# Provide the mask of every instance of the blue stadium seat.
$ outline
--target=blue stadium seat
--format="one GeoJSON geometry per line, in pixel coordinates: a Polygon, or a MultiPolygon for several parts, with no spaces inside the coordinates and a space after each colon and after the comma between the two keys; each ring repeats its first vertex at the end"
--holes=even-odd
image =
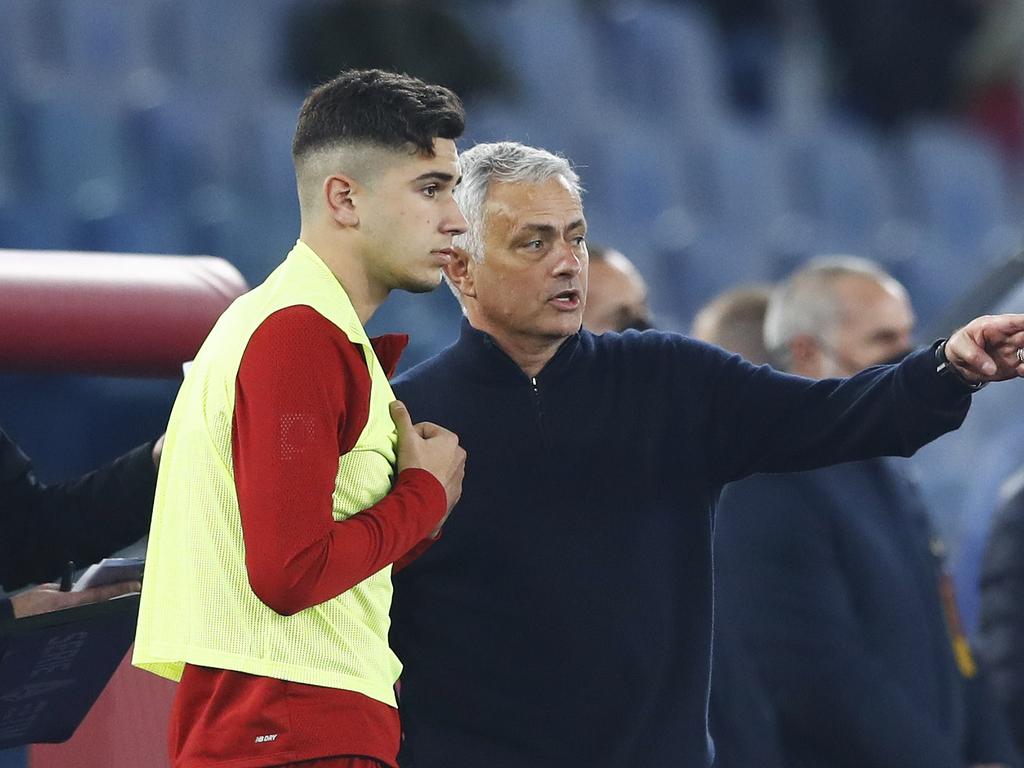
{"type": "Polygon", "coordinates": [[[936,122],[916,124],[908,131],[905,141],[907,179],[911,187],[907,191],[914,206],[914,213],[929,227],[939,234],[952,250],[963,253],[967,257],[977,256],[987,235],[1008,219],[1007,182],[1001,160],[995,149],[976,136],[951,124],[936,122]]]}
{"type": "Polygon", "coordinates": [[[572,159],[582,167],[578,168],[588,193],[588,202],[594,203],[611,217],[610,222],[623,237],[631,240],[648,237],[654,222],[662,212],[684,204],[683,184],[678,171],[677,144],[654,127],[631,125],[624,117],[587,126],[577,135],[572,159]]]}
{"type": "Polygon", "coordinates": [[[749,236],[757,237],[769,231],[793,206],[788,181],[785,146],[780,131],[774,126],[723,120],[716,129],[692,144],[683,156],[684,165],[679,172],[687,185],[687,198],[692,209],[719,227],[741,229],[749,236]]]}
{"type": "Polygon", "coordinates": [[[234,170],[233,164],[242,150],[233,132],[236,126],[228,105],[238,103],[225,97],[175,88],[162,93],[156,84],[149,93],[143,85],[132,100],[123,107],[118,117],[120,130],[124,143],[131,190],[152,196],[169,206],[182,205],[194,188],[213,183],[223,183],[234,170]]]}
{"type": "Polygon", "coordinates": [[[297,203],[294,168],[291,155],[291,145],[302,98],[298,95],[277,95],[271,92],[265,92],[250,103],[243,103],[230,115],[228,127],[231,153],[228,162],[230,183],[240,196],[254,198],[261,206],[285,210],[293,215],[297,232],[297,203]]]}
{"type": "Polygon", "coordinates": [[[29,79],[43,75],[55,76],[70,84],[101,85],[108,89],[148,62],[148,11],[151,0],[124,3],[119,0],[4,0],[0,5],[0,16],[4,22],[0,27],[0,77],[14,80],[29,79]]]}
{"type": "Polygon", "coordinates": [[[5,186],[13,184],[18,165],[15,131],[15,116],[12,100],[2,87],[0,87],[0,179],[4,180],[5,186]]]}
{"type": "Polygon", "coordinates": [[[4,23],[0,25],[0,94],[4,94],[11,89],[16,79],[24,55],[20,45],[23,39],[20,8],[24,5],[24,0],[0,0],[0,18],[4,18],[4,23]]]}
{"type": "Polygon", "coordinates": [[[646,275],[651,291],[651,300],[659,315],[670,317],[675,329],[688,329],[695,313],[704,304],[724,289],[740,284],[769,279],[771,260],[768,246],[761,240],[749,236],[741,229],[727,228],[687,228],[694,226],[683,219],[674,223],[662,221],[655,247],[656,263],[652,272],[646,275]],[[674,236],[670,233],[673,227],[679,230],[674,236]]]}
{"type": "Polygon", "coordinates": [[[70,185],[97,178],[109,178],[119,182],[124,177],[123,150],[116,111],[103,97],[102,93],[71,94],[62,89],[50,91],[37,91],[15,111],[20,113],[16,130],[25,165],[23,171],[26,175],[22,182],[31,183],[37,191],[53,200],[66,199],[70,185]]]}
{"type": "Polygon", "coordinates": [[[568,141],[567,132],[577,126],[575,122],[546,119],[546,112],[532,113],[520,105],[487,103],[474,105],[467,114],[466,132],[457,142],[463,150],[480,142],[515,141],[544,148],[550,151],[565,153],[568,141]]]}
{"type": "Polygon", "coordinates": [[[225,222],[220,233],[226,252],[212,254],[225,257],[240,271],[250,285],[258,285],[279,264],[294,245],[299,233],[297,212],[274,207],[254,198],[238,197],[236,201],[235,215],[225,222]]]}
{"type": "Polygon", "coordinates": [[[542,110],[538,117],[547,120],[572,120],[574,114],[598,112],[607,98],[607,88],[596,67],[599,56],[591,30],[591,21],[578,3],[541,0],[509,0],[509,2],[479,2],[467,8],[467,29],[484,48],[497,47],[510,71],[520,82],[526,98],[521,107],[542,110]]]}
{"type": "Polygon", "coordinates": [[[181,100],[169,98],[162,85],[155,82],[149,87],[142,81],[139,88],[129,93],[119,113],[120,132],[125,148],[124,157],[130,189],[168,205],[179,204],[193,184],[193,178],[199,175],[202,153],[196,151],[199,143],[198,130],[199,115],[181,100]]]}
{"type": "Polygon", "coordinates": [[[214,184],[208,184],[192,189],[179,221],[184,245],[182,253],[211,255],[229,259],[231,254],[231,238],[235,228],[232,224],[242,216],[237,195],[225,187],[214,184]]]}
{"type": "Polygon", "coordinates": [[[918,326],[922,328],[941,315],[965,288],[963,270],[966,261],[962,255],[951,251],[939,234],[910,219],[892,219],[882,224],[875,236],[873,248],[864,255],[876,260],[908,289],[914,305],[918,326]]]}
{"type": "Polygon", "coordinates": [[[637,3],[613,7],[598,25],[596,40],[602,52],[601,77],[610,84],[619,101],[645,118],[658,121],[667,129],[685,132],[715,124],[721,112],[724,99],[724,80],[721,45],[710,20],[697,5],[637,3]]]}
{"type": "Polygon", "coordinates": [[[59,25],[55,28],[54,20],[61,18],[61,0],[4,0],[0,5],[0,17],[4,21],[0,26],[0,40],[3,44],[0,54],[0,77],[13,82],[40,72],[67,72],[67,49],[65,40],[59,25]]]}
{"type": "Polygon", "coordinates": [[[217,89],[232,93],[247,92],[282,82],[287,18],[298,2],[294,0],[248,0],[244,2],[210,2],[206,0],[146,0],[146,35],[151,64],[178,82],[194,88],[217,89]]]}
{"type": "Polygon", "coordinates": [[[70,224],[70,239],[72,250],[128,253],[181,254],[189,252],[179,217],[167,215],[166,211],[132,207],[119,207],[103,215],[93,215],[85,214],[75,217],[70,224]]]}
{"type": "Polygon", "coordinates": [[[66,206],[53,205],[47,198],[5,195],[0,200],[0,248],[37,249],[65,250],[71,247],[70,220],[66,206]]]}
{"type": "Polygon", "coordinates": [[[145,31],[147,3],[143,0],[127,3],[117,0],[63,0],[57,5],[58,14],[50,20],[54,34],[60,35],[64,42],[66,73],[77,80],[107,83],[116,82],[147,63],[145,31]]]}
{"type": "Polygon", "coordinates": [[[811,133],[794,136],[793,157],[794,189],[801,209],[821,224],[821,237],[829,243],[829,249],[862,254],[871,247],[879,227],[895,215],[895,201],[889,170],[891,163],[886,156],[877,136],[846,124],[830,124],[811,133]]]}

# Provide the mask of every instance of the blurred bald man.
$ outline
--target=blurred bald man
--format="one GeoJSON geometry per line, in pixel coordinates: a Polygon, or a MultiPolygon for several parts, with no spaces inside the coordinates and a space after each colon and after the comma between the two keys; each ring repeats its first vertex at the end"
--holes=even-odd
{"type": "Polygon", "coordinates": [[[754,284],[728,290],[718,295],[699,310],[695,318],[691,336],[739,354],[749,361],[758,365],[768,363],[768,355],[764,342],[764,324],[772,289],[770,285],[754,284]]]}
{"type": "Polygon", "coordinates": [[[621,332],[628,329],[645,330],[652,327],[650,310],[647,303],[647,286],[640,273],[632,262],[619,251],[598,245],[589,245],[589,283],[583,317],[583,326],[592,333],[601,334],[610,331],[621,332]]]}

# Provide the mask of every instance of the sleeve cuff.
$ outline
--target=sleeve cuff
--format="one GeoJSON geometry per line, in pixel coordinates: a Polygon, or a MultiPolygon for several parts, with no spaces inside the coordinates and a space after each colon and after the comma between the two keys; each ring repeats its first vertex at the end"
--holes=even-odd
{"type": "Polygon", "coordinates": [[[396,481],[396,487],[400,484],[405,488],[416,494],[423,502],[419,505],[422,512],[424,521],[429,523],[424,535],[428,535],[444,516],[447,509],[447,496],[443,485],[433,474],[423,468],[407,468],[400,472],[396,481]]]}
{"type": "Polygon", "coordinates": [[[940,375],[936,369],[935,360],[936,348],[942,341],[937,341],[926,348],[915,351],[900,364],[908,388],[931,407],[946,410],[951,410],[965,407],[970,402],[971,388],[953,377],[940,375]]]}
{"type": "Polygon", "coordinates": [[[431,535],[447,510],[447,496],[443,486],[433,474],[420,468],[409,468],[399,473],[396,486],[400,483],[423,500],[421,507],[425,518],[430,521],[419,541],[413,548],[394,563],[394,573],[400,572],[432,546],[444,533],[439,530],[436,535],[431,535]]]}

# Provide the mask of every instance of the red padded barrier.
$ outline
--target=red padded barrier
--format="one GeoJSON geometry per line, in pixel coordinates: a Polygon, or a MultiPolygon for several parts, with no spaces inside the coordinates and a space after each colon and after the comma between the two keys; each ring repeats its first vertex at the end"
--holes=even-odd
{"type": "Polygon", "coordinates": [[[182,362],[192,359],[218,317],[234,299],[249,288],[241,274],[223,258],[10,250],[0,250],[0,370],[161,377],[180,377],[182,362]]]}
{"type": "Polygon", "coordinates": [[[113,678],[70,740],[58,745],[33,745],[29,751],[29,768],[167,768],[169,764],[167,742],[170,711],[176,687],[174,683],[131,666],[131,648],[113,678]]]}

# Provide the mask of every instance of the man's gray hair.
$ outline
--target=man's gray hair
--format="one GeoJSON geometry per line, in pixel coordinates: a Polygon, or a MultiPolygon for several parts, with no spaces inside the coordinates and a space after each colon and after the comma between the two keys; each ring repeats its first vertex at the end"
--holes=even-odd
{"type": "Polygon", "coordinates": [[[581,198],[582,190],[578,176],[567,159],[542,149],[508,141],[477,144],[460,155],[462,182],[455,190],[455,198],[468,224],[467,232],[454,238],[454,244],[468,252],[477,261],[483,261],[484,225],[484,211],[487,194],[492,182],[514,183],[518,182],[541,183],[558,176],[563,177],[575,195],[581,198]]]}
{"type": "Polygon", "coordinates": [[[804,336],[830,341],[840,324],[843,308],[836,299],[835,284],[842,279],[852,277],[868,278],[887,286],[899,286],[898,282],[876,263],[866,258],[841,255],[817,257],[794,273],[773,291],[766,314],[764,328],[765,345],[772,363],[777,367],[786,369],[790,366],[789,351],[793,339],[804,336]]]}

